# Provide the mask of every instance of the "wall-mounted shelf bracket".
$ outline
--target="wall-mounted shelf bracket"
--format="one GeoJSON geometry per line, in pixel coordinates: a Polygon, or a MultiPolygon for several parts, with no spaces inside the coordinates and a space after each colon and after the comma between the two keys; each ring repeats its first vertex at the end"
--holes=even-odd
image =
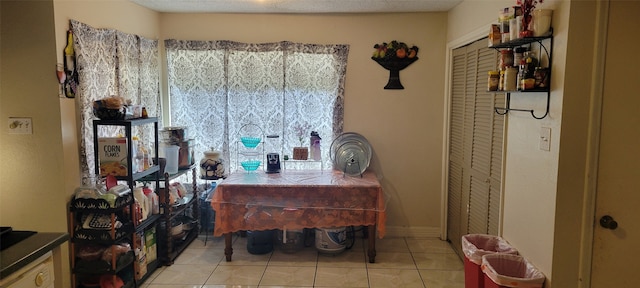
{"type": "Polygon", "coordinates": [[[550,105],[550,92],[547,92],[547,96],[546,107],[545,113],[541,116],[536,116],[535,111],[532,109],[521,109],[511,108],[510,105],[510,97],[511,93],[506,93],[506,107],[494,107],[495,112],[500,115],[506,115],[509,111],[513,111],[530,112],[533,118],[538,119],[542,119],[546,117],[549,113],[550,105]]]}

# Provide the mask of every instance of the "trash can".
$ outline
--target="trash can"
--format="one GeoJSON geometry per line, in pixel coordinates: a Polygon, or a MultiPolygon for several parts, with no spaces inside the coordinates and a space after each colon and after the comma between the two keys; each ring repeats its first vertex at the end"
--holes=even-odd
{"type": "Polygon", "coordinates": [[[254,254],[256,255],[269,253],[273,251],[274,243],[274,230],[266,230],[264,231],[246,231],[247,235],[247,250],[250,254],[254,254]]]}
{"type": "Polygon", "coordinates": [[[545,276],[523,257],[519,255],[507,254],[487,254],[482,257],[482,269],[484,276],[484,288],[504,288],[508,287],[527,288],[542,288],[545,280],[545,276]]]}
{"type": "Polygon", "coordinates": [[[465,280],[465,288],[484,288],[484,280],[483,272],[481,268],[483,255],[500,253],[511,254],[518,254],[517,250],[508,244],[505,240],[498,236],[482,234],[469,234],[462,237],[462,249],[465,256],[464,260],[465,280]]]}

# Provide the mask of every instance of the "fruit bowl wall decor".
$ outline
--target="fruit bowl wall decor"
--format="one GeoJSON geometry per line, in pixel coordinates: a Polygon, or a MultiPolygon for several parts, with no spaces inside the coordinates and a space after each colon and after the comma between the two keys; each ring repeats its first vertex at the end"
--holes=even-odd
{"type": "Polygon", "coordinates": [[[384,88],[385,89],[404,89],[404,88],[400,81],[399,75],[399,71],[404,69],[414,62],[419,59],[417,55],[419,48],[415,46],[409,47],[403,42],[399,42],[394,40],[388,43],[376,44],[375,43],[373,56],[371,58],[384,68],[389,71],[389,77],[388,82],[384,88]]]}

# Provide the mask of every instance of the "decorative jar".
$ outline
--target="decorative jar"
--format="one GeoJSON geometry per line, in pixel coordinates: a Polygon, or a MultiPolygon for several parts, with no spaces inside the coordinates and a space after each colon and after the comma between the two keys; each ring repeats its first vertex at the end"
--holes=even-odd
{"type": "Polygon", "coordinates": [[[226,178],[225,172],[224,161],[220,156],[221,152],[214,150],[209,151],[204,151],[204,158],[200,162],[200,174],[202,179],[211,180],[215,180],[223,178],[226,178]]]}

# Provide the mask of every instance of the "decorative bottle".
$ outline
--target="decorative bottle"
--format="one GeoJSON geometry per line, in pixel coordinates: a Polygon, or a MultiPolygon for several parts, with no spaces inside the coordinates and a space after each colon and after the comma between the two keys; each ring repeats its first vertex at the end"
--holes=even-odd
{"type": "Polygon", "coordinates": [[[322,159],[321,158],[321,154],[320,143],[321,138],[318,133],[319,132],[313,131],[312,131],[310,136],[310,158],[317,161],[322,159]]]}
{"type": "Polygon", "coordinates": [[[73,44],[73,35],[71,30],[68,30],[67,35],[67,44],[65,48],[64,49],[64,57],[65,69],[67,73],[72,74],[75,70],[75,54],[73,44]]]}

